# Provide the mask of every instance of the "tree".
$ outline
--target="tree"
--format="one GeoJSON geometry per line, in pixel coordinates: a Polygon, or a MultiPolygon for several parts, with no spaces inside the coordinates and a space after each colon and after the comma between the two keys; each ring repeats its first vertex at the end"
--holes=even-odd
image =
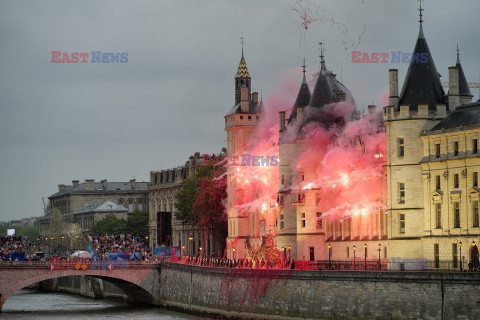
{"type": "Polygon", "coordinates": [[[126,229],[126,220],[112,216],[108,216],[98,221],[94,222],[90,229],[91,233],[96,236],[103,234],[107,234],[112,235],[121,234],[125,233],[126,229]]]}
{"type": "Polygon", "coordinates": [[[197,221],[193,211],[193,206],[196,200],[196,197],[201,187],[201,180],[204,178],[209,176],[213,170],[214,166],[197,166],[196,169],[196,173],[194,177],[187,179],[184,186],[176,193],[174,205],[176,209],[175,216],[184,223],[196,223],[197,221]]]}
{"type": "Polygon", "coordinates": [[[149,233],[149,226],[148,228],[149,220],[149,215],[148,211],[135,209],[134,212],[129,215],[126,222],[126,226],[125,231],[126,233],[137,234],[141,237],[142,240],[146,239],[149,233]]]}

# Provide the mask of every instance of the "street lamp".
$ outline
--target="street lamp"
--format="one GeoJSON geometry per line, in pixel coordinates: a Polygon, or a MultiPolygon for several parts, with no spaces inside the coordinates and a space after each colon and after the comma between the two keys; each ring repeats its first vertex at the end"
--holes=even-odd
{"type": "Polygon", "coordinates": [[[367,245],[365,242],[364,247],[365,251],[364,266],[365,270],[367,270],[367,245]]]}
{"type": "Polygon", "coordinates": [[[236,249],[234,248],[232,249],[233,253],[233,260],[235,260],[235,253],[236,249]]]}
{"type": "Polygon", "coordinates": [[[289,244],[288,249],[289,261],[291,261],[291,247],[289,244]]]}
{"type": "MultiPolygon", "coordinates": [[[[192,251],[190,254],[189,252],[189,255],[193,255],[193,249],[193,244],[189,244],[189,251],[192,251]]],[[[188,239],[190,242],[193,241],[193,237],[189,237],[188,239]]]]}
{"type": "Polygon", "coordinates": [[[328,247],[329,251],[329,269],[331,269],[331,249],[332,247],[329,243],[328,247]]]}
{"type": "Polygon", "coordinates": [[[201,247],[199,247],[199,251],[201,251],[199,253],[200,257],[203,257],[203,250],[202,252],[203,248],[201,247]]]}
{"type": "Polygon", "coordinates": [[[353,266],[353,270],[355,270],[355,265],[356,251],[356,245],[354,245],[353,248],[354,257],[353,266]]]}
{"type": "Polygon", "coordinates": [[[462,246],[462,242],[459,242],[460,252],[460,271],[463,271],[462,258],[462,252],[461,254],[462,246]]]}
{"type": "Polygon", "coordinates": [[[381,245],[379,242],[378,246],[379,258],[379,270],[381,270],[381,245]]]}

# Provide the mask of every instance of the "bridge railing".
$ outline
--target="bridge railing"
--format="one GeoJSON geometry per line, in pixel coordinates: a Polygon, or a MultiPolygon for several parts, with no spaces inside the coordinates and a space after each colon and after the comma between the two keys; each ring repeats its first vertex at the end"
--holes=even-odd
{"type": "Polygon", "coordinates": [[[99,269],[136,269],[155,268],[159,261],[117,261],[103,260],[101,261],[6,261],[0,262],[0,269],[44,269],[49,268],[53,270],[76,270],[99,269]]]}

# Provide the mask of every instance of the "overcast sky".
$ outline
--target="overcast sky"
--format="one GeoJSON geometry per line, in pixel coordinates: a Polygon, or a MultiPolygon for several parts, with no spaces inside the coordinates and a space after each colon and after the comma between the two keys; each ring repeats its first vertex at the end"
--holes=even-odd
{"type": "MultiPolygon", "coordinates": [[[[333,70],[354,95],[359,109],[374,101],[376,105],[388,85],[388,68],[399,68],[401,87],[408,64],[351,64],[351,49],[366,52],[412,51],[418,34],[418,4],[416,0],[249,0],[89,1],[39,1],[1,0],[0,8],[0,221],[43,215],[42,200],[57,191],[57,185],[90,178],[97,180],[126,181],[134,177],[139,181],[148,181],[150,171],[183,165],[193,152],[215,153],[225,146],[224,116],[234,103],[234,78],[241,54],[240,35],[245,37],[245,56],[254,88],[262,91],[265,102],[279,94],[293,101],[301,81],[300,61],[305,55],[309,72],[314,73],[319,69],[318,42],[325,41],[327,67],[333,70]],[[97,51],[117,53],[128,52],[128,63],[100,64],[87,63],[69,64],[52,64],[51,51],[74,52],[97,51]],[[311,17],[324,19],[310,23],[306,31],[302,24],[300,5],[310,10],[311,17]]],[[[448,67],[455,64],[457,42],[461,49],[461,60],[469,82],[478,82],[480,43],[479,22],[480,0],[427,0],[424,4],[424,31],[442,81],[448,81],[448,67]]],[[[474,99],[478,100],[478,89],[474,89],[474,99]]]]}

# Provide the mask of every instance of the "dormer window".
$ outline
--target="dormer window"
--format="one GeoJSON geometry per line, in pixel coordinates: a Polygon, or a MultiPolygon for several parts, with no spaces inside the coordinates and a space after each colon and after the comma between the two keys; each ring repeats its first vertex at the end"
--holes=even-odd
{"type": "Polygon", "coordinates": [[[440,153],[441,155],[440,150],[440,144],[435,144],[435,152],[436,158],[440,158],[440,153]]]}

